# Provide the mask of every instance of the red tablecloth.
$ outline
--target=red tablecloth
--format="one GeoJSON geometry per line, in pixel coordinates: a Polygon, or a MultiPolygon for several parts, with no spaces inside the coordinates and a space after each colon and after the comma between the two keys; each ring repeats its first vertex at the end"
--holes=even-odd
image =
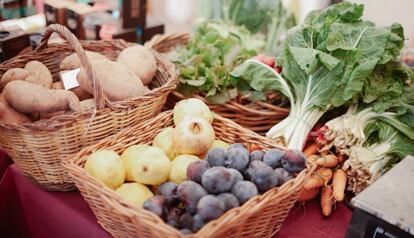
{"type": "MultiPolygon", "coordinates": [[[[79,192],[47,192],[37,187],[19,173],[15,165],[11,165],[7,169],[0,184],[0,237],[22,237],[45,238],[49,237],[70,238],[76,237],[99,238],[111,237],[110,235],[98,225],[94,216],[87,204],[83,199],[79,192]]],[[[281,230],[276,237],[280,238],[317,237],[321,238],[340,237],[344,237],[348,225],[352,215],[351,211],[342,204],[336,207],[336,210],[329,219],[323,218],[320,212],[319,205],[315,202],[310,202],[306,207],[300,206],[294,207],[281,230]]]]}

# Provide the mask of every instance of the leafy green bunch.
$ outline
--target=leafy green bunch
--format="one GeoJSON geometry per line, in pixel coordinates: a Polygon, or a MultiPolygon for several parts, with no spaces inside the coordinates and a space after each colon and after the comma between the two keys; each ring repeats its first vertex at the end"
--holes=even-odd
{"type": "Polygon", "coordinates": [[[177,90],[185,95],[190,95],[196,92],[204,93],[208,101],[219,104],[227,102],[238,95],[238,89],[248,91],[249,87],[230,75],[230,72],[238,65],[242,63],[247,59],[251,58],[256,55],[259,50],[262,49],[265,43],[259,36],[254,36],[245,28],[213,22],[206,22],[199,26],[186,47],[180,50],[177,50],[175,55],[171,58],[180,70],[180,83],[177,90]]]}

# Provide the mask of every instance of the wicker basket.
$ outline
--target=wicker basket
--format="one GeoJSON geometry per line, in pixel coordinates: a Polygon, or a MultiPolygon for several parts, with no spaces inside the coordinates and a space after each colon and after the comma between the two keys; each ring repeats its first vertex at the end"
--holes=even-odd
{"type": "MultiPolygon", "coordinates": [[[[262,135],[263,135],[276,124],[287,116],[289,112],[289,109],[282,105],[286,103],[281,103],[281,105],[274,105],[267,102],[260,101],[256,102],[249,102],[246,100],[238,100],[234,99],[224,104],[214,104],[208,101],[202,95],[196,95],[192,96],[202,100],[215,112],[222,116],[230,119],[242,126],[262,135]]],[[[185,45],[189,40],[189,34],[172,34],[168,35],[156,35],[149,41],[145,45],[156,50],[161,53],[165,53],[171,51],[179,45],[185,45]]],[[[175,91],[170,96],[167,102],[167,108],[173,108],[176,102],[186,98],[181,94],[175,91]]],[[[282,99],[278,93],[273,94],[274,99],[282,99]]]]}
{"type": "MultiPolygon", "coordinates": [[[[76,188],[67,173],[62,169],[61,161],[79,152],[81,148],[93,144],[102,139],[114,134],[122,129],[152,117],[160,112],[165,103],[167,96],[176,87],[177,79],[174,65],[154,51],[152,51],[157,61],[157,71],[156,76],[150,86],[153,90],[144,95],[118,102],[108,102],[104,97],[99,83],[95,83],[94,92],[97,110],[60,116],[51,119],[38,121],[33,123],[19,124],[8,124],[0,121],[0,147],[7,152],[24,174],[44,189],[56,191],[68,191],[76,188]]],[[[121,40],[107,41],[87,41],[79,43],[75,36],[64,27],[59,25],[51,25],[46,30],[40,46],[34,51],[24,55],[18,56],[0,65],[0,78],[9,68],[24,67],[29,60],[37,60],[43,62],[50,70],[55,81],[59,79],[58,75],[60,61],[65,57],[75,51],[81,60],[82,64],[87,70],[89,78],[96,82],[94,72],[91,68],[83,49],[98,52],[105,55],[111,59],[115,59],[122,50],[130,45],[121,40]],[[68,41],[62,44],[46,44],[53,31],[58,33],[68,41]]]]}
{"type": "MultiPolygon", "coordinates": [[[[83,149],[73,159],[65,161],[63,165],[68,171],[74,180],[76,185],[94,212],[100,225],[115,237],[182,237],[179,231],[166,224],[158,217],[152,213],[135,207],[105,185],[88,174],[83,168],[87,158],[92,152],[104,149],[114,150],[119,153],[131,145],[143,143],[150,144],[155,136],[164,128],[173,125],[172,111],[165,111],[154,118],[143,123],[138,124],[130,129],[124,130],[113,137],[104,140],[95,145],[83,149]]],[[[196,234],[197,237],[270,237],[276,233],[296,200],[305,182],[314,170],[314,166],[301,172],[295,179],[289,181],[279,188],[271,189],[264,194],[251,199],[241,207],[233,209],[216,220],[209,223],[196,234]]],[[[240,126],[228,119],[216,115],[213,125],[217,138],[230,143],[241,142],[245,144],[255,143],[266,149],[278,147],[274,142],[240,126]]]]}

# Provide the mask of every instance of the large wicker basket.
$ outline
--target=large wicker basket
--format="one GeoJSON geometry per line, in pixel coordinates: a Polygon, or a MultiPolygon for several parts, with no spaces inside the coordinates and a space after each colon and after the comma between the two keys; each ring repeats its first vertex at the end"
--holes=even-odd
{"type": "MultiPolygon", "coordinates": [[[[156,117],[119,133],[115,136],[104,140],[95,145],[83,149],[72,159],[62,163],[74,180],[76,185],[92,209],[100,225],[115,237],[140,237],[144,238],[167,237],[182,237],[179,231],[166,224],[158,217],[152,213],[140,208],[135,207],[101,182],[89,175],[83,168],[88,157],[92,152],[104,149],[109,149],[120,153],[129,146],[136,144],[150,144],[155,136],[164,128],[173,125],[172,111],[165,111],[156,117]]],[[[195,235],[200,237],[271,237],[279,230],[290,209],[295,202],[305,182],[314,170],[313,166],[303,171],[294,179],[277,188],[272,189],[262,195],[253,198],[240,207],[231,210],[218,219],[209,223],[195,235]]],[[[246,145],[252,143],[257,144],[266,149],[278,147],[274,142],[238,125],[232,121],[216,115],[213,125],[218,139],[231,143],[240,142],[246,145]]]]}
{"type": "Polygon", "coordinates": [[[97,109],[86,112],[60,116],[51,119],[38,121],[33,123],[19,124],[11,124],[0,122],[0,147],[6,151],[24,174],[43,188],[47,190],[64,191],[71,190],[76,188],[68,175],[61,166],[61,161],[77,153],[82,148],[114,134],[122,129],[152,117],[160,112],[165,103],[168,94],[175,88],[177,80],[174,65],[154,51],[153,53],[157,61],[157,73],[151,85],[152,90],[147,94],[134,98],[130,98],[124,101],[110,102],[105,99],[99,84],[95,79],[95,75],[85,54],[83,49],[98,52],[105,55],[111,59],[115,59],[122,50],[130,45],[121,40],[107,41],[87,41],[79,43],[75,36],[64,27],[59,25],[52,25],[46,29],[41,45],[34,51],[24,55],[18,56],[0,65],[0,78],[9,68],[24,67],[28,61],[35,60],[43,62],[50,70],[55,81],[59,79],[59,65],[62,59],[75,51],[81,60],[82,64],[87,70],[89,78],[95,82],[94,92],[97,109]],[[60,44],[46,44],[53,31],[59,33],[68,42],[60,44]]]}
{"type": "MultiPolygon", "coordinates": [[[[202,95],[194,95],[192,96],[202,100],[215,112],[224,117],[231,119],[240,125],[262,135],[263,135],[276,124],[287,116],[289,112],[289,108],[287,108],[286,103],[279,94],[273,92],[272,96],[274,101],[278,102],[278,105],[262,101],[254,102],[249,102],[246,100],[239,100],[242,98],[235,99],[223,104],[214,104],[208,101],[202,95]]],[[[184,45],[188,43],[190,37],[189,34],[167,34],[165,35],[156,35],[149,41],[145,45],[154,49],[161,53],[166,53],[171,51],[179,45],[184,45]]],[[[167,104],[168,108],[173,108],[176,102],[185,98],[184,96],[176,91],[174,91],[168,99],[167,104]]]]}

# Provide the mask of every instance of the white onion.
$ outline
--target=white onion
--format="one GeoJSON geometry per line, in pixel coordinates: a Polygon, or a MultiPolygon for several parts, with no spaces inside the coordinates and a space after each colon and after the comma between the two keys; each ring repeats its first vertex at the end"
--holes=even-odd
{"type": "Polygon", "coordinates": [[[211,124],[213,122],[214,116],[212,112],[211,112],[209,108],[202,100],[194,98],[189,98],[191,99],[187,99],[179,101],[175,106],[173,110],[173,116],[174,124],[177,126],[186,116],[199,117],[203,118],[206,120],[211,124]]]}
{"type": "Polygon", "coordinates": [[[212,146],[215,136],[214,130],[211,124],[206,120],[202,118],[194,117],[185,117],[183,121],[179,123],[173,132],[173,141],[176,152],[180,154],[185,154],[200,155],[206,153],[208,149],[212,146]]]}

